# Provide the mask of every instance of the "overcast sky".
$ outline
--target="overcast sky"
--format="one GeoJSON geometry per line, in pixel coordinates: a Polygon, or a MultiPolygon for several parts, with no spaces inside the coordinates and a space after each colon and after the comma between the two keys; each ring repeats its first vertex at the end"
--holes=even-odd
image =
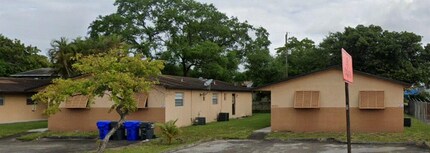
{"type": "MultiPolygon", "coordinates": [[[[207,3],[213,3],[220,11],[225,13],[229,16],[235,16],[243,21],[247,20],[250,24],[266,28],[270,34],[269,38],[272,42],[271,49],[284,45],[284,33],[289,31],[289,35],[301,38],[307,37],[319,43],[330,32],[342,31],[345,26],[355,26],[359,24],[369,25],[370,24],[380,25],[384,29],[392,31],[408,31],[423,36],[423,44],[430,43],[430,0],[424,0],[313,0],[300,1],[294,0],[198,0],[207,3]]],[[[100,15],[106,15],[115,12],[116,8],[113,5],[114,0],[2,0],[0,2],[0,33],[11,39],[19,39],[27,45],[37,46],[45,54],[46,50],[50,48],[50,42],[54,39],[58,39],[62,37],[73,39],[79,36],[87,36],[87,29],[90,23],[100,15]]]]}

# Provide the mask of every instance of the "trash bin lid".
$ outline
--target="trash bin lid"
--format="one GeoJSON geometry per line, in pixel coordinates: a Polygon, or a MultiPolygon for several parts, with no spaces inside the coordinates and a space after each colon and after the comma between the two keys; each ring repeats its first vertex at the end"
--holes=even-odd
{"type": "Polygon", "coordinates": [[[132,120],[128,120],[130,121],[125,121],[124,126],[127,127],[139,127],[140,125],[140,121],[132,120]]]}
{"type": "Polygon", "coordinates": [[[111,122],[112,121],[106,120],[101,120],[97,121],[97,127],[102,127],[109,126],[111,122]]]}

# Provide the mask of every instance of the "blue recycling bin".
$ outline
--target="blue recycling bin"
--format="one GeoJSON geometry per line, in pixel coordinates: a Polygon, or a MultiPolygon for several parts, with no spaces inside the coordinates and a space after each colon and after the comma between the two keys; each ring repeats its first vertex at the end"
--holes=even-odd
{"type": "Polygon", "coordinates": [[[132,121],[125,121],[124,126],[126,129],[127,134],[126,135],[128,141],[134,141],[139,140],[139,135],[140,121],[136,121],[130,120],[132,121]]]}
{"type": "Polygon", "coordinates": [[[105,120],[101,120],[97,122],[97,126],[99,130],[99,137],[100,139],[104,139],[105,137],[108,133],[110,129],[110,125],[111,121],[105,120]]]}

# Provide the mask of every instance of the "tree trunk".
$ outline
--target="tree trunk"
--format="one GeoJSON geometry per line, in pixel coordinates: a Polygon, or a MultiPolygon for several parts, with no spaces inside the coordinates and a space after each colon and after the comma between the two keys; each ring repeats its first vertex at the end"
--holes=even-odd
{"type": "Polygon", "coordinates": [[[124,114],[120,114],[120,120],[119,120],[117,125],[110,130],[109,132],[98,146],[97,151],[97,153],[103,153],[108,143],[110,138],[114,133],[125,121],[125,116],[124,114]]]}

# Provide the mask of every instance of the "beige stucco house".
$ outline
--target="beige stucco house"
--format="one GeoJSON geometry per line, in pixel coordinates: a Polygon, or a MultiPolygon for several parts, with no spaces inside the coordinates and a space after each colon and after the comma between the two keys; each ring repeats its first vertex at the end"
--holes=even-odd
{"type": "MultiPolygon", "coordinates": [[[[149,93],[136,95],[139,109],[126,117],[127,120],[136,120],[156,122],[165,122],[171,120],[179,120],[175,123],[179,126],[185,126],[192,125],[196,117],[205,117],[207,122],[211,122],[216,121],[219,113],[224,112],[229,113],[229,118],[237,118],[252,115],[252,93],[248,88],[237,86],[221,81],[215,80],[208,84],[204,85],[207,80],[195,78],[177,76],[163,75],[158,78],[160,84],[156,85],[149,93]]],[[[115,112],[107,113],[112,103],[108,97],[103,97],[97,98],[93,104],[88,104],[86,98],[82,96],[75,96],[60,105],[61,111],[49,117],[48,124],[49,131],[97,131],[96,122],[99,120],[118,120],[119,116],[115,112]]]]}
{"type": "MultiPolygon", "coordinates": [[[[326,69],[294,77],[278,82],[259,87],[257,90],[266,91],[271,91],[271,127],[273,131],[313,132],[344,132],[346,128],[345,105],[345,87],[341,69],[336,67],[326,69]]],[[[352,132],[403,132],[403,96],[404,88],[409,85],[405,83],[373,75],[361,72],[354,71],[354,81],[349,87],[351,118],[351,128],[352,132]]]]}
{"type": "Polygon", "coordinates": [[[2,77],[0,80],[0,123],[7,123],[22,122],[43,120],[47,120],[47,116],[42,115],[44,110],[45,110],[46,106],[42,104],[38,104],[31,100],[31,96],[37,92],[35,89],[38,87],[46,85],[50,83],[50,80],[41,80],[29,78],[20,78],[2,77]]]}

